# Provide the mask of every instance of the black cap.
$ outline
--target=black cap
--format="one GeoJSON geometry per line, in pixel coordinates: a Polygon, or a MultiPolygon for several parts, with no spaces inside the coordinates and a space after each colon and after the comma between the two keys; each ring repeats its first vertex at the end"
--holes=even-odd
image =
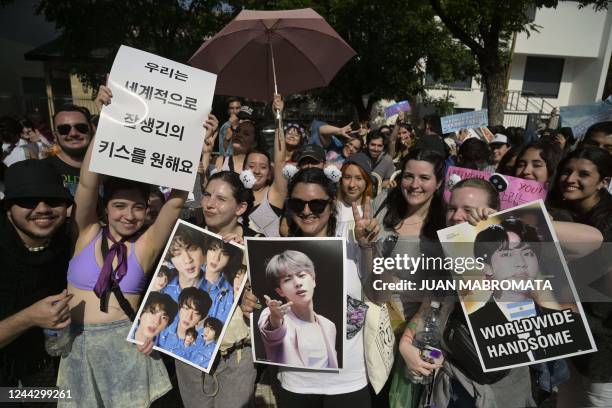
{"type": "Polygon", "coordinates": [[[33,160],[31,159],[18,162],[7,168],[4,181],[5,185],[5,193],[4,200],[8,200],[24,198],[51,198],[62,199],[69,203],[73,202],[72,197],[63,184],[62,177],[58,174],[53,166],[47,162],[42,160],[33,160]]]}
{"type": "Polygon", "coordinates": [[[255,119],[253,115],[253,108],[250,107],[246,105],[242,105],[238,113],[237,114],[238,119],[248,121],[255,122],[255,119]]]}
{"type": "Polygon", "coordinates": [[[306,144],[299,149],[297,153],[296,160],[297,164],[303,159],[307,157],[313,158],[315,160],[319,162],[325,162],[326,160],[324,151],[322,147],[318,145],[312,144],[306,144]]]}

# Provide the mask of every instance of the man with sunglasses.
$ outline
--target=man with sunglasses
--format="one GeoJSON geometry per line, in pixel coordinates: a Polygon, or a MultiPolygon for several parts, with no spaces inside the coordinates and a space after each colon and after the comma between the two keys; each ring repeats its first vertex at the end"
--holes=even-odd
{"type": "Polygon", "coordinates": [[[51,164],[54,168],[56,172],[62,176],[64,185],[69,191],[73,198],[74,197],[79,181],[80,168],[90,142],[94,133],[91,121],[91,114],[86,108],[73,105],[65,105],[54,115],[54,129],[56,137],[60,150],[56,156],[52,156],[44,160],[51,164]]]}
{"type": "Polygon", "coordinates": [[[54,386],[57,374],[58,359],[53,359],[45,353],[43,329],[60,329],[70,325],[70,313],[68,305],[71,296],[66,294],[66,272],[70,255],[69,237],[65,227],[67,209],[72,203],[72,198],[49,163],[41,160],[27,160],[16,163],[5,171],[5,196],[2,202],[5,211],[0,214],[0,386],[16,386],[20,382],[25,386],[54,386]]]}

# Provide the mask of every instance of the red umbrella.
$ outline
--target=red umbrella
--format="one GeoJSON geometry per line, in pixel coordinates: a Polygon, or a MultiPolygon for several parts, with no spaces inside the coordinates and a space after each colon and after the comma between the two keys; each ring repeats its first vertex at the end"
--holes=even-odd
{"type": "Polygon", "coordinates": [[[340,68],[356,53],[321,16],[311,8],[295,10],[265,11],[242,10],[237,17],[211,39],[205,42],[189,60],[190,65],[217,74],[216,94],[233,95],[256,100],[272,100],[274,92],[286,95],[328,85],[340,68]]]}

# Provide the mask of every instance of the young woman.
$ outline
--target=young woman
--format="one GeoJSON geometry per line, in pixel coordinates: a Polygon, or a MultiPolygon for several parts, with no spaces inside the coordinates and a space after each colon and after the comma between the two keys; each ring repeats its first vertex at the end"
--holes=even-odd
{"type": "MultiPolygon", "coordinates": [[[[490,387],[490,391],[493,395],[498,407],[531,406],[535,404],[531,395],[531,384],[529,370],[525,367],[514,368],[502,379],[490,385],[480,384],[472,378],[478,378],[475,372],[473,377],[464,375],[454,368],[453,359],[451,354],[450,360],[445,363],[454,369],[440,373],[448,377],[451,384],[450,388],[441,387],[435,391],[441,406],[455,407],[460,406],[458,398],[466,404],[475,404],[476,396],[470,396],[467,390],[479,387],[490,387]]],[[[451,226],[464,222],[468,222],[473,225],[487,219],[489,215],[498,211],[500,203],[498,194],[494,187],[488,181],[479,179],[464,179],[455,185],[451,191],[450,199],[446,209],[446,225],[451,226]]],[[[585,256],[597,249],[601,243],[602,237],[598,230],[590,226],[574,223],[553,221],[553,226],[568,260],[585,256]]],[[[449,315],[449,320],[462,320],[467,327],[460,304],[455,302],[454,311],[449,315]]],[[[405,343],[402,348],[409,347],[405,343]]],[[[441,383],[447,382],[445,377],[441,383]]],[[[456,352],[462,353],[463,349],[456,352]]]]}
{"type": "MultiPolygon", "coordinates": [[[[282,210],[287,193],[287,179],[282,173],[286,157],[286,152],[289,148],[289,143],[286,135],[281,131],[282,121],[279,121],[274,146],[274,167],[270,163],[270,158],[267,153],[259,150],[254,150],[246,156],[244,168],[253,171],[256,180],[253,189],[255,200],[255,204],[252,212],[249,216],[249,227],[267,236],[277,236],[279,228],[278,218],[282,215],[282,210]],[[268,179],[268,183],[263,184],[264,174],[268,179]],[[284,136],[285,142],[282,142],[284,136]]],[[[273,103],[273,110],[283,113],[284,103],[280,95],[275,95],[273,103]]],[[[296,128],[291,126],[289,130],[296,128]]],[[[289,139],[293,139],[292,135],[289,139]]]]}
{"type": "MultiPolygon", "coordinates": [[[[73,295],[70,304],[76,335],[71,352],[61,361],[58,379],[60,386],[71,389],[80,396],[82,405],[95,406],[105,405],[112,406],[137,405],[146,406],[172,388],[161,360],[147,357],[125,342],[131,319],[149,280],[149,274],[164,247],[187,196],[187,192],[173,191],[154,222],[144,233],[140,233],[145,223],[150,187],[129,180],[110,178],[105,182],[103,206],[106,220],[102,225],[96,212],[101,176],[88,170],[94,145],[92,140],[82,166],[73,214],[78,234],[73,257],[68,268],[68,292],[73,295]]],[[[214,130],[209,120],[206,125],[209,134],[214,130]]],[[[153,343],[149,342],[143,347],[150,351],[153,343]]]]}
{"type": "MultiPolygon", "coordinates": [[[[363,331],[359,330],[353,337],[345,341],[345,364],[341,373],[327,372],[304,372],[293,369],[279,368],[279,379],[282,387],[279,397],[279,407],[322,407],[328,404],[336,404],[340,406],[369,407],[370,401],[364,356],[363,331]]],[[[337,185],[327,177],[320,168],[307,168],[299,171],[289,182],[289,197],[285,208],[290,236],[305,237],[317,237],[336,236],[343,233],[336,228],[338,224],[336,198],[337,194],[337,185]]],[[[367,200],[362,216],[357,209],[357,201],[353,204],[355,219],[355,239],[359,242],[372,241],[379,231],[375,221],[369,218],[369,200],[367,200]]],[[[350,259],[344,271],[348,297],[358,300],[362,298],[362,286],[355,260],[350,259]]],[[[260,307],[257,303],[257,297],[247,292],[243,297],[242,311],[249,314],[255,307],[260,307]]]]}
{"type": "Polygon", "coordinates": [[[363,208],[371,206],[371,200],[373,196],[374,187],[372,178],[370,177],[371,169],[371,163],[368,156],[365,153],[361,152],[349,156],[342,166],[341,170],[342,176],[338,191],[336,236],[341,236],[347,238],[347,257],[356,261],[356,265],[360,265],[360,261],[361,251],[354,238],[353,231],[355,227],[355,220],[353,214],[353,204],[355,204],[360,214],[363,214],[363,208]]]}
{"type": "Polygon", "coordinates": [[[395,163],[399,163],[408,153],[415,140],[416,136],[414,130],[410,124],[404,122],[405,113],[399,111],[397,121],[391,134],[388,145],[389,149],[389,154],[395,163]]]}
{"type": "MultiPolygon", "coordinates": [[[[256,370],[253,363],[250,347],[250,332],[248,324],[244,319],[241,311],[237,308],[231,318],[219,349],[221,354],[219,361],[210,374],[204,374],[199,370],[179,361],[176,362],[176,371],[183,404],[188,408],[205,407],[248,406],[252,400],[255,388],[256,370]]],[[[222,171],[214,174],[209,178],[201,201],[203,214],[202,227],[223,237],[224,241],[235,241],[242,244],[244,236],[253,236],[258,235],[240,221],[246,219],[253,206],[253,190],[245,187],[237,173],[230,171],[222,171]]],[[[214,254],[207,253],[207,257],[214,258],[214,254]]]]}
{"type": "MultiPolygon", "coordinates": [[[[584,272],[591,276],[604,277],[599,288],[609,296],[612,286],[610,279],[610,265],[612,261],[608,245],[612,240],[612,198],[606,190],[612,176],[612,156],[604,149],[587,147],[576,150],[568,155],[561,164],[551,196],[550,204],[554,206],[563,206],[570,211],[575,220],[591,225],[600,230],[604,238],[604,244],[600,250],[572,265],[571,269],[576,273],[584,272]]],[[[577,406],[592,406],[603,407],[612,405],[612,371],[609,362],[612,357],[609,346],[612,342],[612,332],[610,322],[612,322],[612,308],[610,302],[586,302],[583,298],[583,306],[599,352],[572,358],[574,368],[570,382],[563,386],[560,393],[563,399],[562,407],[577,406]]]]}
{"type": "MultiPolygon", "coordinates": [[[[440,190],[444,175],[444,157],[437,152],[426,150],[413,150],[403,160],[401,166],[401,177],[395,188],[388,193],[376,198],[374,205],[376,219],[383,227],[382,235],[384,239],[381,256],[392,257],[399,254],[417,257],[424,253],[429,256],[440,255],[436,232],[444,226],[444,220],[440,190]]],[[[429,375],[432,369],[440,366],[430,364],[421,359],[418,349],[409,342],[401,342],[399,350],[409,370],[420,375],[429,375]]],[[[422,298],[414,298],[404,291],[400,295],[404,316],[407,321],[417,321],[422,298]]],[[[399,271],[394,273],[395,278],[412,279],[414,275],[399,271]]],[[[408,327],[404,335],[414,336],[414,329],[408,327]]],[[[418,271],[415,275],[423,275],[426,271],[418,271]]]]}
{"type": "Polygon", "coordinates": [[[232,140],[233,154],[230,156],[222,156],[218,157],[215,166],[218,171],[233,171],[237,173],[242,172],[246,154],[252,150],[257,148],[265,151],[267,147],[263,138],[258,134],[255,121],[251,114],[247,114],[243,110],[249,107],[243,106],[238,114],[240,120],[238,126],[233,133],[232,140]]]}
{"type": "Polygon", "coordinates": [[[286,150],[284,158],[284,162],[290,161],[293,154],[297,149],[305,143],[305,132],[303,128],[299,125],[294,123],[287,123],[284,127],[284,137],[286,150]]]}
{"type": "Polygon", "coordinates": [[[544,183],[548,186],[554,179],[555,172],[562,157],[562,151],[558,144],[551,141],[541,140],[527,145],[522,148],[517,157],[514,169],[514,176],[528,180],[532,180],[544,183]]]}

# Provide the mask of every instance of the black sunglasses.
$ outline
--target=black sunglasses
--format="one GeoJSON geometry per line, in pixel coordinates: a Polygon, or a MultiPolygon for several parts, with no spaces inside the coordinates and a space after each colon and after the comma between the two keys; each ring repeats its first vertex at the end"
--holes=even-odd
{"type": "Polygon", "coordinates": [[[57,131],[60,135],[64,136],[68,135],[73,127],[80,133],[84,134],[88,133],[90,129],[88,124],[84,123],[78,123],[74,125],[66,124],[62,124],[57,126],[57,131]]]}
{"type": "Polygon", "coordinates": [[[332,200],[328,199],[317,199],[306,201],[296,198],[289,198],[287,201],[287,206],[290,211],[297,214],[302,213],[307,204],[309,208],[313,214],[318,215],[325,211],[326,205],[332,200]]]}
{"type": "Polygon", "coordinates": [[[68,204],[66,200],[61,198],[19,198],[15,199],[9,200],[14,204],[22,208],[29,209],[33,209],[37,207],[41,201],[52,207],[57,207],[68,204]]]}

